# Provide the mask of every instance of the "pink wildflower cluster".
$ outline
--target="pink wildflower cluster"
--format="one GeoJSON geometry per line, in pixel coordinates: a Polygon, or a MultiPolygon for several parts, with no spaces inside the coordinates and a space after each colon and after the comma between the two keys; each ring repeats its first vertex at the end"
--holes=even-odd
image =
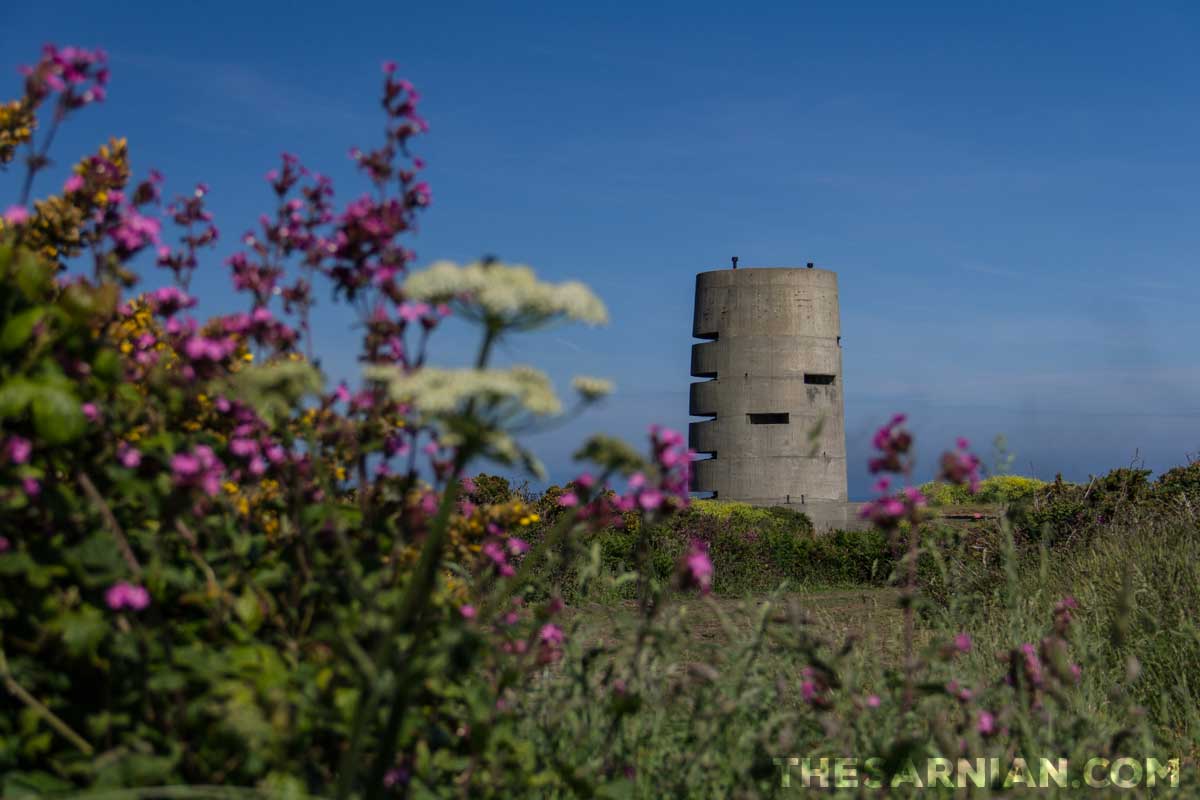
{"type": "Polygon", "coordinates": [[[196,299],[177,287],[173,286],[167,286],[151,292],[147,297],[148,302],[152,311],[166,320],[182,310],[191,308],[196,305],[196,299]]]}
{"type": "Polygon", "coordinates": [[[622,515],[636,511],[648,513],[668,513],[688,506],[690,502],[689,489],[691,462],[694,452],[686,449],[682,434],[653,424],[649,429],[653,461],[650,469],[637,471],[629,476],[625,493],[619,494],[597,485],[596,479],[586,472],[572,482],[558,500],[559,505],[566,508],[578,508],[577,517],[596,527],[622,525],[622,515]]]}
{"type": "Polygon", "coordinates": [[[870,460],[868,466],[872,473],[888,472],[897,473],[907,472],[911,465],[905,457],[909,454],[913,441],[911,434],[902,427],[908,418],[905,414],[899,413],[894,415],[889,422],[876,431],[872,440],[872,445],[879,454],[870,460]]]}
{"type": "Polygon", "coordinates": [[[144,587],[138,586],[122,581],[109,588],[105,595],[106,603],[110,609],[117,611],[125,609],[136,611],[144,610],[150,604],[150,597],[148,592],[144,587]]]}
{"type": "Polygon", "coordinates": [[[241,313],[224,317],[221,321],[221,329],[228,334],[240,336],[253,341],[260,345],[281,352],[288,350],[297,339],[298,335],[295,330],[274,316],[270,310],[264,307],[258,307],[249,313],[241,313]]]}
{"type": "MultiPolygon", "coordinates": [[[[891,493],[891,479],[883,474],[875,484],[876,499],[865,504],[859,515],[883,530],[895,530],[903,522],[916,523],[928,501],[917,488],[909,486],[895,494],[891,493]]],[[[902,427],[907,418],[905,414],[895,414],[888,423],[881,427],[874,435],[872,443],[878,454],[869,461],[869,468],[872,473],[896,473],[910,476],[912,468],[911,450],[913,439],[910,433],[902,427]]]]}
{"type": "Polygon", "coordinates": [[[596,480],[590,473],[584,472],[570,483],[567,491],[560,495],[557,502],[561,506],[565,508],[572,508],[580,505],[583,498],[589,495],[596,484],[596,480]]]}
{"type": "Polygon", "coordinates": [[[29,459],[32,452],[32,444],[30,440],[24,437],[17,435],[13,435],[5,439],[2,446],[0,446],[0,455],[10,463],[18,465],[26,463],[29,459]]]}
{"type": "Polygon", "coordinates": [[[639,506],[649,510],[658,510],[668,503],[674,509],[686,508],[690,502],[690,487],[691,467],[695,452],[686,447],[683,436],[678,432],[653,424],[650,428],[651,443],[654,461],[660,477],[656,492],[649,500],[643,495],[638,498],[639,506]]]}
{"type": "Polygon", "coordinates": [[[493,523],[489,523],[488,530],[494,535],[482,545],[480,552],[497,574],[503,577],[511,577],[516,573],[510,559],[519,557],[529,550],[529,543],[518,537],[505,537],[502,530],[493,523]]]}
{"type": "Polygon", "coordinates": [[[815,709],[822,710],[832,707],[829,682],[825,672],[812,666],[805,666],[801,672],[801,696],[804,701],[815,709]]]}
{"type": "Polygon", "coordinates": [[[246,233],[241,240],[248,250],[233,255],[226,261],[231,270],[235,289],[251,293],[255,307],[267,305],[274,296],[282,297],[286,312],[300,314],[302,328],[306,328],[307,313],[311,302],[311,282],[302,276],[289,283],[282,283],[287,259],[296,256],[307,271],[320,268],[336,249],[320,231],[335,219],[331,204],[334,190],[331,181],[324,176],[312,174],[293,154],[283,153],[281,168],[269,171],[266,178],[279,201],[274,218],[264,215],[259,220],[260,231],[246,233]],[[297,189],[299,196],[290,196],[297,189]]]}
{"type": "Polygon", "coordinates": [[[711,590],[714,568],[709,553],[708,543],[699,539],[692,539],[687,550],[681,558],[676,572],[679,585],[682,589],[696,588],[703,594],[708,594],[711,590]]]}
{"type": "Polygon", "coordinates": [[[199,183],[191,195],[178,197],[165,209],[175,225],[183,230],[180,240],[181,248],[174,250],[164,244],[157,249],[157,262],[159,266],[171,270],[177,282],[185,288],[189,285],[191,276],[197,265],[196,252],[203,247],[213,247],[219,236],[219,231],[212,222],[212,215],[204,206],[204,199],[210,189],[205,183],[199,183]]]}
{"type": "Polygon", "coordinates": [[[199,488],[211,498],[219,493],[222,478],[224,474],[224,467],[211,448],[206,445],[196,445],[191,452],[178,453],[172,456],[170,463],[175,484],[182,488],[199,488]]]}
{"type": "Polygon", "coordinates": [[[542,664],[553,663],[561,658],[565,641],[565,635],[560,627],[552,623],[546,623],[538,631],[538,661],[542,664]]]}
{"type": "Polygon", "coordinates": [[[6,225],[13,227],[24,225],[30,218],[30,214],[27,208],[23,205],[17,205],[15,204],[8,207],[3,213],[2,217],[6,225]]]}
{"type": "Polygon", "coordinates": [[[144,215],[133,204],[124,204],[124,193],[112,192],[109,197],[119,208],[117,223],[109,228],[108,234],[115,245],[116,252],[123,260],[127,260],[144,248],[159,242],[161,223],[157,218],[144,215]]]}
{"type": "Polygon", "coordinates": [[[142,458],[141,451],[123,441],[118,444],[116,451],[117,459],[124,467],[131,469],[135,469],[141,464],[142,458]]]}
{"type": "Polygon", "coordinates": [[[941,471],[939,475],[939,479],[958,485],[967,485],[972,493],[977,493],[980,486],[980,473],[981,463],[979,457],[969,451],[969,443],[967,439],[961,437],[957,439],[955,451],[946,451],[941,458],[941,471]]]}
{"type": "Polygon", "coordinates": [[[957,680],[951,680],[945,686],[946,693],[957,700],[962,703],[968,703],[974,698],[975,694],[971,688],[962,686],[957,680]]]}
{"type": "Polygon", "coordinates": [[[1042,638],[1039,644],[1023,643],[1020,647],[1001,655],[1001,661],[1009,665],[1004,680],[1008,686],[1024,688],[1028,693],[1030,708],[1041,709],[1044,692],[1079,683],[1082,673],[1080,665],[1071,661],[1069,657],[1069,643],[1067,637],[1072,619],[1072,612],[1079,609],[1077,601],[1069,596],[1062,599],[1054,608],[1054,625],[1050,634],[1042,638]]]}
{"type": "Polygon", "coordinates": [[[42,57],[34,66],[20,66],[20,73],[25,76],[25,94],[36,105],[42,102],[53,93],[58,93],[62,111],[73,110],[105,99],[109,72],[107,65],[107,54],[102,50],[87,50],[82,48],[67,46],[59,48],[52,44],[48,44],[43,47],[42,57]]]}
{"type": "Polygon", "coordinates": [[[922,511],[927,505],[927,500],[921,491],[913,486],[905,487],[896,495],[889,494],[891,483],[889,477],[883,476],[875,483],[875,490],[880,496],[864,505],[859,515],[883,530],[893,530],[903,522],[915,523],[919,521],[922,511]]]}
{"type": "Polygon", "coordinates": [[[419,96],[408,82],[395,78],[393,65],[385,65],[383,107],[388,117],[385,144],[366,153],[354,147],[350,155],[375,185],[377,192],[356,198],[337,214],[332,207],[333,186],[327,177],[312,174],[292,155],[284,153],[282,166],[266,176],[279,201],[275,216],[260,218],[261,231],[243,236],[246,251],[234,254],[228,261],[236,288],[252,294],[256,308],[266,306],[273,296],[282,296],[285,312],[298,314],[300,333],[311,336],[308,316],[312,301],[310,274],[321,273],[333,282],[336,294],[343,294],[358,307],[366,333],[362,359],[370,363],[394,363],[410,368],[419,366],[423,355],[411,356],[404,344],[405,327],[418,321],[426,334],[450,309],[405,302],[398,278],[416,256],[397,241],[399,236],[414,229],[416,212],[429,204],[429,187],[416,179],[423,165],[420,159],[408,157],[408,141],[429,127],[415,110],[419,96]],[[306,274],[284,285],[287,259],[297,256],[306,274]],[[378,292],[378,301],[368,296],[378,292]]]}
{"type": "MultiPolygon", "coordinates": [[[[918,488],[907,486],[893,494],[891,479],[886,475],[881,475],[874,488],[878,496],[875,500],[866,503],[859,515],[884,530],[894,530],[904,522],[915,524],[919,521],[928,502],[918,488]]],[[[910,477],[913,469],[913,437],[903,426],[907,419],[905,414],[896,414],[873,435],[872,444],[878,453],[868,461],[871,473],[892,473],[910,477]]],[[[958,438],[956,451],[943,453],[940,478],[956,484],[968,484],[972,492],[978,491],[980,476],[980,462],[977,456],[969,452],[967,439],[958,438]]]]}

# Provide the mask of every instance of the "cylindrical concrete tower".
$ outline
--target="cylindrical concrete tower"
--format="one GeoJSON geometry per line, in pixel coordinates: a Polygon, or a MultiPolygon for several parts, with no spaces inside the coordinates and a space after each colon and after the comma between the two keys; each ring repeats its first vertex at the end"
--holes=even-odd
{"type": "Polygon", "coordinates": [[[763,504],[847,502],[847,483],[838,290],[835,272],[811,268],[743,268],[704,272],[697,275],[693,335],[707,341],[693,345],[691,375],[711,379],[691,385],[690,414],[713,419],[690,423],[690,447],[713,458],[694,462],[693,490],[715,492],[718,498],[763,504]]]}

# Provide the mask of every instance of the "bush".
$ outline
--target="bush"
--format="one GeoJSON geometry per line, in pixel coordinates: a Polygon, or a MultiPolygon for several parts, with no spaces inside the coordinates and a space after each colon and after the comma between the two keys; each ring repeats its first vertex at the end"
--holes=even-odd
{"type": "Polygon", "coordinates": [[[1048,485],[1039,479],[1021,476],[998,475],[983,479],[980,483],[979,491],[972,494],[968,486],[936,481],[925,483],[919,488],[932,506],[979,504],[1001,504],[1012,503],[1034,495],[1048,485]]]}

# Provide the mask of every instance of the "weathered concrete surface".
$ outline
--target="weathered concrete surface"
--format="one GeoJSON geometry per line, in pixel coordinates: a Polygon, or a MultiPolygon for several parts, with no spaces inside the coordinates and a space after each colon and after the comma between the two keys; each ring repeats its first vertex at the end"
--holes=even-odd
{"type": "Polygon", "coordinates": [[[708,340],[692,346],[692,376],[710,379],[691,385],[690,414],[712,419],[690,423],[689,440],[694,450],[714,456],[694,463],[693,490],[715,493],[718,498],[767,505],[788,505],[824,519],[853,522],[856,509],[846,506],[847,488],[841,346],[836,273],[809,268],[744,268],[701,273],[697,276],[693,336],[708,340]]]}

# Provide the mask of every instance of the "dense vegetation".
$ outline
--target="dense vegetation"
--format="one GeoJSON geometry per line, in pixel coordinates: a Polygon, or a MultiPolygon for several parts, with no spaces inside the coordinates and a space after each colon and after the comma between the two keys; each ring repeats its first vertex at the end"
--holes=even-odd
{"type": "MultiPolygon", "coordinates": [[[[109,74],[102,52],[49,47],[25,73],[22,98],[0,108],[0,165],[25,164],[0,230],[0,788],[4,798],[129,787],[157,787],[124,796],[549,797],[773,796],[783,791],[790,758],[861,758],[859,779],[913,791],[931,759],[999,757],[1006,769],[987,783],[1001,792],[1013,757],[1068,758],[1076,781],[1090,758],[1187,759],[1195,752],[1199,589],[1195,465],[1159,477],[1124,469],[1082,486],[980,478],[979,463],[962,440],[942,457],[939,487],[912,488],[912,438],[899,415],[877,431],[871,469],[882,477],[866,512],[872,531],[817,536],[795,511],[688,500],[690,456],[678,433],[651,428],[647,455],[600,436],[579,447],[580,474],[537,498],[516,493],[495,476],[468,477],[484,459],[539,473],[519,434],[563,408],[547,377],[531,367],[492,367],[495,344],[557,322],[603,323],[605,306],[579,283],[542,283],[531,270],[491,261],[417,269],[403,239],[431,199],[410,146],[425,130],[413,88],[384,65],[382,143],[352,153],[368,192],[336,207],[332,183],[287,154],[262,191],[271,208],[226,264],[246,309],[196,321],[189,281],[218,236],[201,186],[164,205],[157,173],[134,182],[126,143],[116,139],[75,165],[57,193],[34,201],[56,130],[105,94],[109,74]],[[326,296],[344,305],[363,332],[360,386],[329,386],[313,354],[309,310],[326,296]],[[437,368],[431,342],[449,314],[478,326],[479,353],[472,369],[437,368]],[[845,608],[814,615],[805,591],[845,586],[879,617],[845,634],[845,608]],[[927,494],[940,503],[997,503],[996,512],[951,525],[938,521],[927,494]],[[143,274],[157,269],[171,284],[139,291],[143,274]]],[[[574,382],[580,407],[599,399],[607,384],[584,376],[574,382]]]]}

